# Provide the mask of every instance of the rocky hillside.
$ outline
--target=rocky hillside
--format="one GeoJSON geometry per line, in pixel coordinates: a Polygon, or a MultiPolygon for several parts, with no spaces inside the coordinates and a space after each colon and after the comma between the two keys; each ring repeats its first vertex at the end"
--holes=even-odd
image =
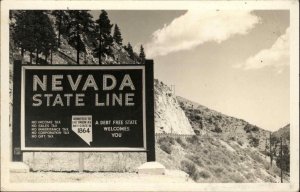
{"type": "Polygon", "coordinates": [[[178,102],[176,97],[173,93],[169,87],[159,80],[155,80],[154,83],[155,106],[155,129],[156,133],[169,133],[176,134],[193,135],[195,134],[193,129],[183,110],[181,108],[178,102]]]}
{"type": "Polygon", "coordinates": [[[290,139],[290,124],[287,125],[274,132],[273,133],[274,136],[278,138],[282,137],[284,139],[289,141],[290,139]]]}
{"type": "Polygon", "coordinates": [[[185,112],[195,132],[199,135],[206,135],[212,133],[216,133],[226,140],[231,140],[236,141],[242,145],[246,147],[257,147],[260,151],[264,151],[266,147],[266,140],[269,136],[269,132],[245,121],[244,120],[228,116],[216,111],[210,109],[206,107],[181,97],[177,97],[181,107],[185,112]]]}

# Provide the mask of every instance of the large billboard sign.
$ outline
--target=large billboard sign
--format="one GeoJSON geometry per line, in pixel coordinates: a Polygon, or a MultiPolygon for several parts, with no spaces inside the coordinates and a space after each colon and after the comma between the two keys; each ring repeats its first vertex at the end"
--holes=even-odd
{"type": "MultiPolygon", "coordinates": [[[[147,138],[154,136],[153,102],[153,63],[146,65],[115,65],[93,66],[63,66],[59,65],[51,66],[35,66],[23,65],[20,69],[21,81],[20,100],[20,143],[21,151],[142,151],[146,152],[150,150],[147,138]]],[[[149,142],[154,144],[154,138],[151,138],[149,142]]]]}

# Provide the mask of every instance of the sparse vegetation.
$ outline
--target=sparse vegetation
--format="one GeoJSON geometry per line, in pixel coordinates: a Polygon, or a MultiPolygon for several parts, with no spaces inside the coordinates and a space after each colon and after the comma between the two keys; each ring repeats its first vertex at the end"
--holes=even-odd
{"type": "Polygon", "coordinates": [[[211,177],[210,176],[209,172],[202,170],[204,171],[200,171],[199,173],[199,177],[206,179],[211,177]]]}
{"type": "Polygon", "coordinates": [[[185,143],[181,137],[177,137],[176,140],[176,142],[180,144],[182,148],[187,148],[187,144],[185,143]]]}
{"type": "Polygon", "coordinates": [[[248,123],[244,128],[244,130],[247,132],[245,133],[256,132],[260,129],[256,126],[254,126],[248,123]]]}
{"type": "Polygon", "coordinates": [[[196,164],[201,167],[205,166],[204,165],[201,159],[201,158],[196,155],[187,155],[186,157],[196,164]]]}
{"type": "Polygon", "coordinates": [[[229,176],[234,182],[239,183],[243,183],[244,181],[243,176],[238,173],[232,173],[230,174],[229,175],[229,176]]]}
{"type": "Polygon", "coordinates": [[[243,142],[240,140],[238,140],[237,143],[241,146],[243,146],[243,142]]]}
{"type": "Polygon", "coordinates": [[[187,142],[191,143],[192,144],[197,144],[198,142],[198,137],[195,135],[191,137],[188,137],[186,138],[187,142]]]}
{"type": "Polygon", "coordinates": [[[215,129],[211,131],[218,133],[222,133],[222,130],[219,126],[215,126],[215,129]]]}
{"type": "Polygon", "coordinates": [[[164,138],[160,138],[158,141],[158,144],[160,144],[160,148],[164,151],[169,154],[171,154],[172,150],[172,145],[176,144],[175,143],[175,139],[171,137],[162,137],[164,138]]]}
{"type": "Polygon", "coordinates": [[[254,147],[258,147],[259,145],[259,139],[252,135],[249,135],[248,138],[250,146],[254,147]]]}
{"type": "Polygon", "coordinates": [[[181,170],[182,170],[188,174],[189,174],[190,177],[195,181],[197,181],[199,178],[200,177],[199,172],[197,169],[197,168],[193,162],[185,160],[181,161],[181,170]]]}

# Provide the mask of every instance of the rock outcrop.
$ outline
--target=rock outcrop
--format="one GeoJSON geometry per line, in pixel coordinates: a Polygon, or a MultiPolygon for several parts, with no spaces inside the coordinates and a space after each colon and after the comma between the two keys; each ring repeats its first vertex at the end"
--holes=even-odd
{"type": "Polygon", "coordinates": [[[193,135],[195,134],[189,121],[186,116],[184,112],[181,108],[178,102],[176,97],[172,92],[170,88],[162,82],[158,80],[155,80],[154,84],[155,106],[155,129],[156,133],[171,133],[176,134],[193,135]]]}

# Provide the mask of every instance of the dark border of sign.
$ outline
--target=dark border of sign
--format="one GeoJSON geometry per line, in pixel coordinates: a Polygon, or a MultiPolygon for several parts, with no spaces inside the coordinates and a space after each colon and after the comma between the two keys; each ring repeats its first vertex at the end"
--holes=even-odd
{"type": "Polygon", "coordinates": [[[13,66],[20,69],[14,71],[19,74],[18,76],[15,72],[14,77],[20,76],[13,80],[19,80],[18,87],[20,87],[19,96],[14,95],[14,100],[20,100],[20,107],[15,107],[16,111],[13,112],[13,115],[19,119],[19,123],[14,121],[13,132],[14,137],[12,142],[18,145],[13,145],[13,150],[17,147],[22,147],[21,151],[27,152],[31,151],[60,152],[150,152],[149,155],[154,157],[148,157],[151,159],[155,158],[155,154],[150,153],[155,150],[154,115],[154,95],[153,91],[154,87],[153,66],[153,60],[146,60],[146,64],[143,65],[139,64],[132,64],[110,65],[61,65],[57,64],[55,65],[29,65],[13,66]],[[143,69],[143,106],[143,119],[144,117],[143,130],[144,144],[143,148],[117,147],[103,147],[81,148],[46,148],[42,147],[26,148],[23,144],[24,139],[21,139],[22,135],[21,133],[23,128],[21,128],[23,123],[24,118],[24,110],[22,106],[24,97],[20,96],[23,89],[23,84],[20,79],[25,77],[21,77],[21,73],[26,69],[26,67],[38,69],[39,68],[43,69],[47,68],[51,69],[52,68],[56,69],[59,68],[63,68],[68,69],[68,67],[77,68],[101,68],[105,67],[114,68],[122,67],[132,68],[143,69]],[[15,138],[19,138],[19,141],[16,141],[15,138]],[[16,131],[17,128],[20,131],[16,131]]]}

